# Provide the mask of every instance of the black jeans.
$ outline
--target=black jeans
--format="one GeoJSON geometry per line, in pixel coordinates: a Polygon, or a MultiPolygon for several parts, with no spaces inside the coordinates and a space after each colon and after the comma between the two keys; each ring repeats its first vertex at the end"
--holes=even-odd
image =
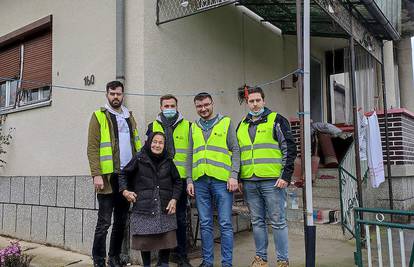
{"type": "Polygon", "coordinates": [[[113,193],[109,194],[97,194],[97,199],[99,204],[98,217],[95,232],[92,253],[93,259],[101,259],[106,258],[106,239],[109,227],[111,226],[112,213],[114,214],[113,219],[113,224],[108,255],[111,257],[114,256],[119,256],[121,249],[128,212],[130,204],[119,192],[118,176],[114,174],[111,178],[111,184],[113,193]]]}
{"type": "Polygon", "coordinates": [[[176,247],[177,256],[182,259],[186,259],[187,257],[187,205],[188,199],[186,190],[187,184],[185,180],[183,180],[183,186],[181,195],[177,202],[176,212],[177,224],[176,237],[177,235],[177,249],[176,247]]]}

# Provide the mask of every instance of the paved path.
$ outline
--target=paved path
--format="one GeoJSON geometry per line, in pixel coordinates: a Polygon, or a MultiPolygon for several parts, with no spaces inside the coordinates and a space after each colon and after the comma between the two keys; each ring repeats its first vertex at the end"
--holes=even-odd
{"type": "MultiPolygon", "coordinates": [[[[50,247],[33,243],[20,242],[28,254],[36,255],[32,262],[32,266],[37,267],[59,267],[63,266],[80,267],[92,266],[92,259],[88,256],[54,247],[50,247]]],[[[354,242],[350,241],[343,241],[323,239],[317,239],[317,267],[349,267],[354,266],[353,261],[354,242]]],[[[251,232],[243,232],[237,234],[235,239],[234,256],[234,267],[248,267],[255,253],[254,246],[251,232]]],[[[289,235],[289,241],[291,266],[296,267],[304,266],[304,244],[303,237],[299,235],[289,235]]],[[[215,260],[216,266],[220,266],[220,248],[217,243],[215,250],[216,259],[215,260]]],[[[0,247],[8,246],[9,238],[0,236],[0,247]]],[[[274,251],[273,241],[269,236],[269,252],[274,251]]],[[[269,256],[270,266],[275,266],[275,258],[269,256]]],[[[198,266],[200,259],[193,259],[191,262],[194,266],[198,266]]],[[[171,264],[172,267],[177,265],[171,264]]]]}

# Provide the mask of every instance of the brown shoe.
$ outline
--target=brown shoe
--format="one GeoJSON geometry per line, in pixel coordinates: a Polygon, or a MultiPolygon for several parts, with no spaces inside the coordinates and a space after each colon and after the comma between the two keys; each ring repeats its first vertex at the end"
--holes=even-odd
{"type": "Polygon", "coordinates": [[[258,256],[255,256],[253,262],[252,261],[251,267],[268,267],[268,263],[258,256]]]}
{"type": "Polygon", "coordinates": [[[287,261],[278,261],[277,263],[277,267],[289,267],[289,262],[287,261]]]}

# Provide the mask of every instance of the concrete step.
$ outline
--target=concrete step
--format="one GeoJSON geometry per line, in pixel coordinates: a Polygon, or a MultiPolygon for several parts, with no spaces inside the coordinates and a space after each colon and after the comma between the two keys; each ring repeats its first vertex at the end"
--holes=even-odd
{"type": "MultiPolygon", "coordinates": [[[[338,186],[336,187],[322,187],[318,186],[315,184],[316,185],[312,187],[312,194],[314,198],[318,197],[322,197],[337,198],[339,199],[340,195],[338,186]]],[[[303,193],[303,190],[300,188],[298,188],[294,191],[296,191],[297,195],[301,197],[303,193]]],[[[289,191],[290,189],[292,192],[292,188],[291,188],[287,190],[289,191]]]]}
{"type": "MultiPolygon", "coordinates": [[[[315,222],[316,230],[316,237],[319,238],[327,238],[337,240],[348,240],[352,238],[352,235],[346,231],[345,230],[345,234],[344,234],[340,223],[336,224],[316,224],[315,222]]],[[[303,221],[290,221],[289,223],[288,221],[289,233],[292,234],[298,234],[303,235],[304,233],[304,226],[303,221]]]]}
{"type": "MultiPolygon", "coordinates": [[[[313,197],[313,205],[314,209],[332,209],[339,210],[340,208],[340,202],[339,198],[323,197],[313,197]]],[[[298,200],[299,208],[303,207],[302,197],[298,196],[298,200]]]]}
{"type": "Polygon", "coordinates": [[[339,181],[337,177],[334,179],[323,179],[317,178],[315,182],[313,184],[314,187],[329,188],[339,188],[339,181]]]}

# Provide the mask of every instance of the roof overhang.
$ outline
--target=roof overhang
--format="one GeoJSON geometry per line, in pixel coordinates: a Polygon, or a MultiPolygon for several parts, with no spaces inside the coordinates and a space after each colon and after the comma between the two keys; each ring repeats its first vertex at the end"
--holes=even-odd
{"type": "MultiPolygon", "coordinates": [[[[377,60],[381,62],[381,44],[380,40],[396,40],[400,37],[398,32],[394,29],[393,25],[382,12],[374,0],[313,0],[311,3],[311,35],[322,37],[348,38],[352,36],[358,44],[364,48],[377,60]]],[[[261,17],[265,21],[270,23],[282,30],[283,34],[292,35],[296,35],[296,0],[183,0],[157,0],[157,24],[161,24],[230,4],[243,5],[261,17]]]]}

